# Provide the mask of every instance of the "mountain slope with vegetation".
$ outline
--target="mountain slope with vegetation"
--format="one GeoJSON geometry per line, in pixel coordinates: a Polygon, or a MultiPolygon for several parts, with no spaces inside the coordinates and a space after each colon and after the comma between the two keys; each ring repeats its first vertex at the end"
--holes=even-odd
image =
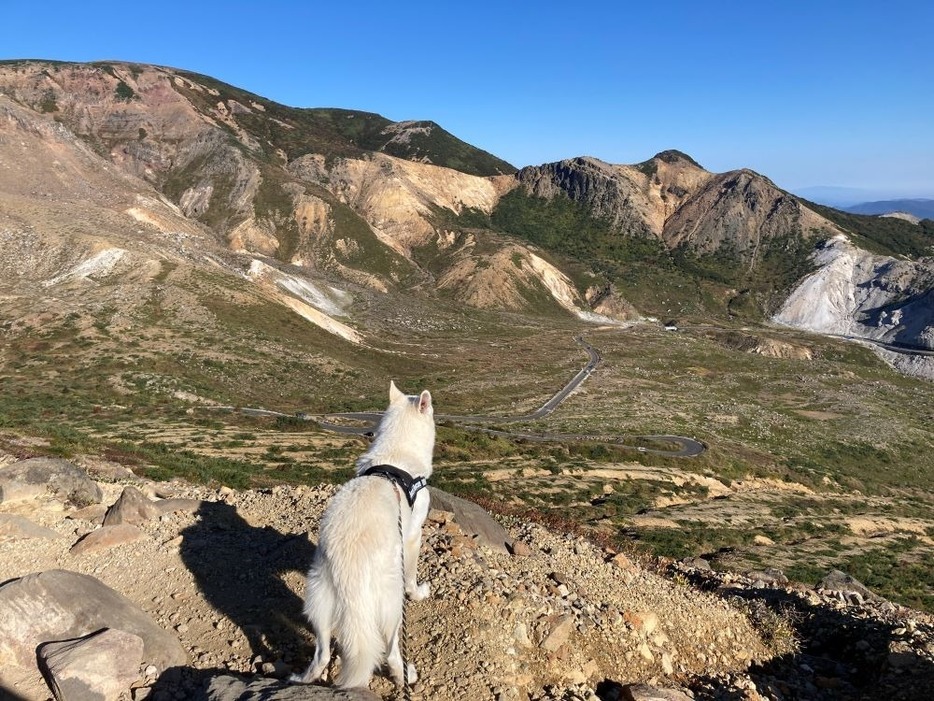
{"type": "Polygon", "coordinates": [[[14,101],[61,125],[118,168],[136,176],[177,205],[184,216],[207,227],[222,247],[329,274],[381,292],[419,290],[476,305],[555,314],[588,314],[592,299],[613,300],[603,308],[665,317],[702,316],[764,320],[777,311],[800,280],[813,271],[814,246],[846,231],[857,243],[887,254],[927,255],[930,237],[926,227],[849,215],[801,201],[777,188],[766,178],[747,169],[714,175],[681,151],[665,151],[638,165],[611,165],[594,158],[578,158],[520,170],[453,137],[433,122],[392,122],[376,114],[337,109],[287,107],[213,79],[185,71],[126,63],[67,64],[25,61],[0,63],[0,89],[14,101]],[[544,256],[567,277],[558,293],[541,262],[544,256]]]}

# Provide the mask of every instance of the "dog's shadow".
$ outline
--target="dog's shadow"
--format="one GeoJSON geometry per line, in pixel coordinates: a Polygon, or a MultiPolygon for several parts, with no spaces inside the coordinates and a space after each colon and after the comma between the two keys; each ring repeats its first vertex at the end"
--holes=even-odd
{"type": "Polygon", "coordinates": [[[306,624],[302,611],[303,602],[300,594],[289,588],[283,578],[288,572],[306,573],[315,549],[307,534],[284,534],[272,528],[252,526],[237,513],[235,507],[223,502],[204,502],[197,511],[198,521],[182,531],[181,556],[207,601],[246,635],[253,655],[262,655],[264,660],[287,659],[297,654],[301,657],[310,627],[306,624]]]}

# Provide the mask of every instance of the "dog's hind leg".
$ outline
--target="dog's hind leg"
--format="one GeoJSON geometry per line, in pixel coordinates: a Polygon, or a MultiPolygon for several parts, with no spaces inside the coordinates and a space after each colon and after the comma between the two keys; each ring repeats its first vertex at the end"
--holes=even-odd
{"type": "MultiPolygon", "coordinates": [[[[403,667],[403,661],[399,641],[401,624],[396,629],[392,637],[389,647],[389,651],[386,661],[391,676],[395,684],[400,688],[404,686],[403,667]]],[[[409,685],[413,684],[417,681],[418,677],[415,666],[411,663],[407,663],[408,673],[408,681],[409,685]]]]}
{"type": "Polygon", "coordinates": [[[309,684],[320,678],[329,664],[331,656],[331,644],[333,604],[330,597],[325,595],[325,592],[319,589],[316,597],[312,596],[306,604],[305,611],[316,638],[316,646],[314,658],[304,673],[300,675],[291,675],[290,682],[309,684]]]}
{"type": "Polygon", "coordinates": [[[314,658],[306,670],[302,675],[293,675],[291,680],[295,682],[307,684],[314,682],[321,677],[330,662],[331,654],[331,642],[329,629],[328,630],[316,631],[316,648],[314,658]]]}
{"type": "Polygon", "coordinates": [[[322,675],[330,662],[331,654],[331,640],[329,627],[319,630],[315,628],[316,640],[316,648],[314,658],[302,675],[292,675],[290,681],[297,683],[309,684],[319,679],[322,675]]]}

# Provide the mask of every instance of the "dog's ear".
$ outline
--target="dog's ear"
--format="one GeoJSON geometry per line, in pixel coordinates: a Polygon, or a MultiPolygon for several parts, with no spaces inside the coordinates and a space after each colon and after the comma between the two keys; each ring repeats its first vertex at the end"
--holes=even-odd
{"type": "Polygon", "coordinates": [[[389,394],[390,403],[394,403],[400,400],[405,398],[405,396],[396,386],[391,379],[389,394]]]}
{"type": "Polygon", "coordinates": [[[424,390],[420,393],[418,407],[420,413],[426,413],[432,410],[432,398],[430,393],[428,390],[424,390]]]}

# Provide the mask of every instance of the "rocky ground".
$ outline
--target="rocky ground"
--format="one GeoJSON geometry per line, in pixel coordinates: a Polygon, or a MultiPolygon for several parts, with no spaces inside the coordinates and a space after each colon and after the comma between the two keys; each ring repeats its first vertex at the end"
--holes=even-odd
{"type": "MultiPolygon", "coordinates": [[[[751,573],[750,577],[715,573],[701,560],[648,568],[581,538],[552,532],[532,523],[510,522],[497,542],[494,522],[483,524],[441,496],[425,527],[420,572],[433,589],[428,600],[408,604],[408,655],[420,672],[412,699],[580,699],[659,698],[657,689],[670,689],[669,698],[726,699],[928,699],[934,686],[934,620],[880,599],[844,578],[826,580],[822,591],[789,584],[779,572],[751,573]]],[[[34,572],[63,569],[90,575],[129,598],[182,644],[189,662],[166,671],[145,660],[125,699],[197,699],[208,680],[235,673],[247,681],[276,680],[305,667],[313,651],[313,637],[300,616],[305,571],[312,557],[319,517],[334,487],[286,487],[241,492],[175,483],[142,481],[123,467],[89,458],[77,461],[100,487],[100,503],[77,507],[74,498],[51,485],[23,487],[23,480],[3,481],[18,464],[9,456],[0,470],[0,581],[6,582],[34,572]],[[121,509],[110,508],[126,492],[121,509]]],[[[0,693],[27,700],[52,697],[36,667],[12,663],[0,618],[0,693]]],[[[370,688],[384,698],[396,693],[388,680],[377,676],[370,688]]]]}

